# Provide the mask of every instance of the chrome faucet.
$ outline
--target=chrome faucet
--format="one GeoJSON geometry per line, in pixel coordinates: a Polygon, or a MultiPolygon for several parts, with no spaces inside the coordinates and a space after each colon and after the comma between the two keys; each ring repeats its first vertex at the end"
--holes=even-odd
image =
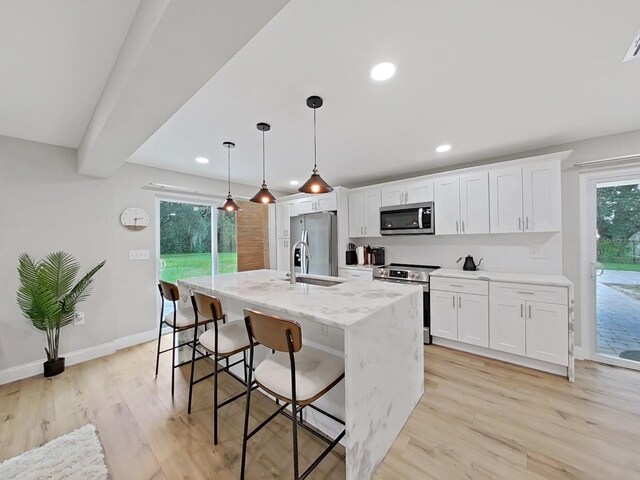
{"type": "MultiPolygon", "coordinates": [[[[299,245],[304,246],[304,258],[301,258],[301,265],[303,265],[306,263],[306,259],[311,259],[311,253],[308,244],[304,241],[297,241],[293,246],[291,250],[290,259],[290,282],[293,286],[296,282],[295,269],[294,262],[295,264],[295,253],[296,249],[299,245]]],[[[302,266],[303,274],[305,269],[304,266],[302,266]]]]}

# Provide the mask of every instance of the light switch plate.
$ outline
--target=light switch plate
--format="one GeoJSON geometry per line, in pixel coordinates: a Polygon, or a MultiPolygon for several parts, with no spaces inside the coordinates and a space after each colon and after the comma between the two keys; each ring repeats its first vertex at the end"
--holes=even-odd
{"type": "Polygon", "coordinates": [[[150,254],[149,250],[130,250],[129,253],[129,260],[132,261],[147,260],[150,258],[150,254]]]}

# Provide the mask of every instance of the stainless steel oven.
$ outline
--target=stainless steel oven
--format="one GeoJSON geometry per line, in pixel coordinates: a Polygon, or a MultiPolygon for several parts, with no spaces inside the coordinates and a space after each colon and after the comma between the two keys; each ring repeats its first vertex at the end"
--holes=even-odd
{"type": "Polygon", "coordinates": [[[441,267],[436,266],[401,264],[392,263],[381,267],[374,267],[373,272],[373,280],[397,283],[419,285],[423,287],[423,314],[424,344],[431,344],[430,319],[430,302],[429,273],[441,267]]]}
{"type": "Polygon", "coordinates": [[[435,234],[434,224],[434,202],[425,202],[412,204],[382,207],[380,209],[380,233],[383,235],[402,235],[435,234]]]}

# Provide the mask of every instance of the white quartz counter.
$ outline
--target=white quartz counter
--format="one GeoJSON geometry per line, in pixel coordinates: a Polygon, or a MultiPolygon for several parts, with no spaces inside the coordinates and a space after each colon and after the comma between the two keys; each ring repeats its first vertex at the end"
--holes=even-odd
{"type": "Polygon", "coordinates": [[[569,287],[573,285],[571,281],[563,275],[545,274],[511,273],[481,271],[466,271],[459,269],[452,269],[442,268],[430,273],[430,277],[441,277],[480,280],[514,283],[535,284],[550,286],[569,287]]]}
{"type": "Polygon", "coordinates": [[[372,314],[412,295],[417,291],[423,292],[421,287],[381,282],[375,282],[353,279],[344,279],[309,275],[309,277],[322,278],[341,282],[333,286],[322,286],[300,283],[290,284],[285,271],[259,270],[231,274],[190,278],[178,281],[181,285],[195,291],[229,297],[293,317],[305,318],[329,325],[344,329],[368,317],[372,314]]]}

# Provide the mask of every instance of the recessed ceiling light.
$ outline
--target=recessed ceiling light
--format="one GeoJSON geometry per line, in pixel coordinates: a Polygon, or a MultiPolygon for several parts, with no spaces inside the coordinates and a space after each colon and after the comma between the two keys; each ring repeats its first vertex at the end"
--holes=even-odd
{"type": "Polygon", "coordinates": [[[299,181],[295,180],[291,180],[290,183],[290,185],[295,186],[299,185],[299,181]]]}
{"type": "Polygon", "coordinates": [[[383,81],[387,80],[392,77],[395,73],[396,68],[394,64],[388,62],[384,62],[374,66],[371,71],[371,76],[374,80],[379,81],[383,81]]]}
{"type": "Polygon", "coordinates": [[[196,162],[201,164],[205,164],[209,163],[209,159],[204,157],[196,157],[195,160],[196,162]]]}
{"type": "Polygon", "coordinates": [[[436,152],[440,153],[449,152],[447,151],[451,150],[452,146],[448,144],[445,144],[441,145],[436,148],[436,152]]]}

